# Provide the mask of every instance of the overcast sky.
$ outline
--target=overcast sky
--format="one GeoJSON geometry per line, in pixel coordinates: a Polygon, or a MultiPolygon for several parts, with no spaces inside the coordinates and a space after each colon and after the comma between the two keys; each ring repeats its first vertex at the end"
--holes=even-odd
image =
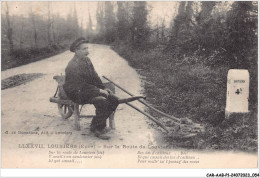
{"type": "MultiPolygon", "coordinates": [[[[165,1],[157,2],[153,2],[149,1],[147,6],[151,7],[151,10],[149,16],[149,20],[151,23],[151,25],[155,25],[157,22],[157,15],[158,17],[159,22],[161,22],[162,18],[165,17],[166,25],[168,26],[174,14],[176,14],[178,9],[178,2],[173,2],[175,1],[169,2],[165,1]]],[[[46,2],[38,2],[34,1],[30,2],[15,2],[9,1],[8,3],[10,14],[11,15],[19,15],[28,16],[29,12],[31,12],[32,9],[34,13],[36,13],[46,17],[47,19],[47,11],[48,3],[46,2]]],[[[83,26],[85,29],[86,23],[87,25],[89,10],[92,17],[92,20],[95,25],[96,19],[96,15],[97,1],[95,2],[89,2],[85,1],[85,2],[80,1],[75,3],[77,11],[79,25],[81,25],[81,20],[83,20],[83,26]]],[[[59,2],[55,1],[57,2],[51,2],[52,9],[54,14],[58,14],[66,19],[67,15],[67,14],[71,12],[74,6],[74,2],[59,2]]],[[[2,13],[5,13],[6,8],[6,4],[2,2],[2,13]]]]}

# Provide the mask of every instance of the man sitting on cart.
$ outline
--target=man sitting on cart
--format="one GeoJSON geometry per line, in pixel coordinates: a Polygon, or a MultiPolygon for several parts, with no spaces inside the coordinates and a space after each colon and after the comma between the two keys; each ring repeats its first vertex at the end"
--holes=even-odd
{"type": "Polygon", "coordinates": [[[118,98],[112,94],[112,92],[104,87],[100,78],[96,72],[93,65],[91,61],[88,57],[89,52],[88,51],[88,42],[85,38],[81,37],[76,40],[72,43],[70,47],[70,51],[76,53],[72,59],[68,64],[65,70],[65,80],[64,89],[68,97],[74,102],[80,104],[94,104],[96,111],[96,116],[92,119],[91,126],[91,131],[95,133],[96,136],[100,136],[106,132],[106,119],[114,112],[118,105],[118,98]]]}

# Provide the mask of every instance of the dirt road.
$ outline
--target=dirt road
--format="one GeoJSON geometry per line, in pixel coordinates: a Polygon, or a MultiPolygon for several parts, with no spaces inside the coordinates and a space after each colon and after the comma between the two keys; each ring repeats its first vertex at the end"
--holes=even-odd
{"type": "MultiPolygon", "coordinates": [[[[58,112],[56,104],[49,102],[49,98],[54,94],[57,84],[52,78],[56,75],[63,73],[67,64],[74,54],[69,51],[63,53],[46,59],[23,66],[7,70],[2,72],[2,80],[11,76],[24,73],[41,73],[45,75],[28,83],[12,88],[7,89],[2,91],[2,141],[3,165],[9,167],[15,165],[16,167],[31,166],[25,156],[43,153],[45,155],[44,150],[20,149],[21,145],[29,143],[38,144],[68,144],[119,145],[137,145],[141,144],[148,145],[156,145],[155,138],[155,131],[148,126],[147,122],[151,122],[146,117],[124,104],[119,106],[115,115],[116,130],[110,132],[111,140],[101,140],[93,136],[89,131],[89,126],[91,119],[81,119],[81,130],[76,132],[73,128],[73,117],[67,120],[62,120],[58,112]],[[29,131],[36,132],[39,134],[28,134],[22,133],[29,131]],[[10,158],[14,158],[12,164],[10,158]],[[17,156],[13,157],[14,152],[17,156]]],[[[107,46],[91,44],[89,47],[90,57],[97,72],[100,76],[104,75],[111,79],[123,87],[137,95],[142,94],[141,80],[135,70],[130,67],[127,62],[107,46]]],[[[94,114],[94,107],[90,105],[85,105],[82,110],[83,114],[94,114]]],[[[119,97],[129,97],[117,88],[116,93],[119,97]]],[[[140,108],[144,107],[137,102],[134,102],[134,104],[140,108]]],[[[39,166],[40,162],[35,159],[35,166],[39,166]]]]}

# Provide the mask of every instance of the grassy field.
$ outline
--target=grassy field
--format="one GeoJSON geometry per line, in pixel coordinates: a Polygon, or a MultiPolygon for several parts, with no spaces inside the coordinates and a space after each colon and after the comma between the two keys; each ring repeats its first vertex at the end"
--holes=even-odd
{"type": "MultiPolygon", "coordinates": [[[[179,59],[175,58],[170,54],[164,53],[162,49],[156,48],[144,51],[137,51],[128,46],[122,45],[116,45],[112,47],[117,53],[129,61],[130,65],[135,68],[142,77],[144,85],[147,102],[164,112],[179,118],[187,117],[197,123],[203,124],[206,129],[205,133],[198,134],[195,138],[189,139],[176,139],[165,134],[164,141],[170,145],[179,148],[201,149],[214,150],[238,150],[252,152],[257,151],[257,82],[250,85],[250,104],[249,108],[251,112],[243,118],[238,115],[234,115],[228,120],[225,119],[226,88],[228,68],[224,66],[210,67],[204,64],[202,56],[192,56],[179,59]]],[[[167,120],[153,111],[149,110],[148,112],[167,125],[167,120]]]]}

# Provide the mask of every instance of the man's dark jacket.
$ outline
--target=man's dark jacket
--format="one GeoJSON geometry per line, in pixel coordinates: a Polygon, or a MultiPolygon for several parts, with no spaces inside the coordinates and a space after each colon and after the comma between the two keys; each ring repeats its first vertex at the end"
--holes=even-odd
{"type": "Polygon", "coordinates": [[[103,85],[101,80],[95,70],[93,66],[93,65],[88,57],[80,58],[82,59],[79,58],[75,55],[71,61],[68,64],[65,70],[65,80],[64,89],[67,95],[72,101],[76,103],[83,104],[90,103],[91,99],[98,96],[102,96],[99,89],[105,89],[104,85],[103,85]]]}

